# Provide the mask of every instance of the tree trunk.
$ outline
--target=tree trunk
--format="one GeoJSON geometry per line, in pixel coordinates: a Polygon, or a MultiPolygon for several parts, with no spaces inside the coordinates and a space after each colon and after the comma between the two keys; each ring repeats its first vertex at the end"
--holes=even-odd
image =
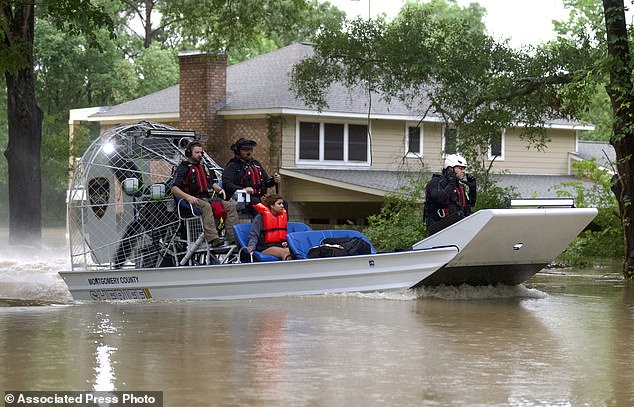
{"type": "Polygon", "coordinates": [[[625,253],[623,268],[623,273],[626,278],[634,278],[634,206],[631,201],[634,193],[634,87],[631,79],[632,71],[624,4],[624,0],[603,0],[608,48],[609,68],[609,82],[606,89],[610,99],[614,118],[613,127],[613,135],[610,143],[614,146],[616,154],[619,187],[615,188],[624,227],[625,253]]]}
{"type": "Polygon", "coordinates": [[[5,40],[9,47],[18,48],[23,46],[23,54],[26,58],[25,68],[5,73],[7,90],[8,133],[9,137],[8,146],[4,153],[8,163],[9,219],[9,243],[14,244],[40,245],[41,238],[41,137],[43,113],[36,103],[33,68],[34,6],[30,4],[10,10],[4,14],[11,16],[10,26],[5,40]]]}
{"type": "Polygon", "coordinates": [[[152,17],[153,5],[153,0],[145,0],[145,15],[144,28],[145,32],[144,43],[144,48],[146,49],[150,47],[153,39],[152,17]]]}
{"type": "Polygon", "coordinates": [[[41,133],[43,113],[36,103],[32,71],[22,70],[13,75],[7,74],[8,112],[8,120],[9,140],[5,155],[8,163],[9,217],[9,236],[11,244],[39,244],[41,239],[41,133]]]}

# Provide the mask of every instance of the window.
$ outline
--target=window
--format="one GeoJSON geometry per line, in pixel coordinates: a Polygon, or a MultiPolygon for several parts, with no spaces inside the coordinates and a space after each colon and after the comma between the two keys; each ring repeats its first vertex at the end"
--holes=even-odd
{"type": "Polygon", "coordinates": [[[299,141],[299,152],[300,158],[309,159],[319,159],[319,136],[320,132],[319,127],[319,123],[314,123],[302,122],[300,125],[300,133],[302,136],[299,141]]]}
{"type": "Polygon", "coordinates": [[[421,128],[417,126],[407,126],[406,143],[406,154],[410,156],[422,156],[422,145],[421,128]]]}
{"type": "Polygon", "coordinates": [[[324,126],[324,160],[337,160],[342,161],[344,158],[344,124],[334,124],[326,123],[324,126]]]}
{"type": "Polygon", "coordinates": [[[444,126],[443,131],[443,148],[444,154],[456,154],[458,151],[458,131],[456,128],[444,126]]]}
{"type": "Polygon", "coordinates": [[[367,162],[368,134],[367,125],[349,125],[348,150],[348,161],[367,162]]]}
{"type": "Polygon", "coordinates": [[[504,160],[504,147],[505,129],[499,132],[495,132],[490,135],[488,158],[491,160],[495,159],[498,160],[504,160]]]}
{"type": "Polygon", "coordinates": [[[323,164],[350,164],[369,165],[369,158],[368,126],[357,124],[298,121],[298,143],[297,158],[298,162],[313,162],[317,161],[323,164]]]}

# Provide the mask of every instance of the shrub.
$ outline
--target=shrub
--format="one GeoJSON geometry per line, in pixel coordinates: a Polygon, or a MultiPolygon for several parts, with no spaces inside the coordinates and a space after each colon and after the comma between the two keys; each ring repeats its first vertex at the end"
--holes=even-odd
{"type": "Polygon", "coordinates": [[[369,216],[368,221],[369,225],[363,231],[378,251],[391,251],[397,249],[410,249],[412,245],[425,237],[426,233],[423,217],[423,202],[421,198],[424,194],[424,187],[427,179],[422,175],[418,178],[410,177],[410,183],[397,192],[387,194],[379,214],[369,216]]]}
{"type": "Polygon", "coordinates": [[[565,182],[554,187],[558,196],[574,197],[577,207],[598,207],[598,214],[588,228],[559,256],[558,261],[571,266],[587,266],[593,263],[593,258],[618,257],[623,255],[624,246],[623,237],[623,230],[619,214],[618,203],[610,188],[612,175],[598,165],[594,159],[573,163],[573,168],[576,172],[578,177],[592,181],[592,185],[588,186],[580,181],[565,182]]]}

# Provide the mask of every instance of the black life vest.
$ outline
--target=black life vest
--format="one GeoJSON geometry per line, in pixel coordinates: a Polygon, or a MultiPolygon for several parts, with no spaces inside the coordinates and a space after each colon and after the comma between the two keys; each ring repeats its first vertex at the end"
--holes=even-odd
{"type": "Polygon", "coordinates": [[[459,211],[463,211],[464,212],[467,206],[467,198],[464,187],[461,186],[453,189],[456,194],[456,203],[451,202],[444,207],[438,210],[438,215],[442,218],[446,217],[452,213],[459,211]]]}

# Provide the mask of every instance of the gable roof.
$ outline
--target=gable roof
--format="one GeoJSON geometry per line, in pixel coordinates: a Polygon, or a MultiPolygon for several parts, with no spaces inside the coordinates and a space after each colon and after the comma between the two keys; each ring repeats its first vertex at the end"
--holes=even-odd
{"type": "MultiPolygon", "coordinates": [[[[244,111],[266,111],[312,114],[316,113],[314,108],[310,107],[296,97],[291,88],[290,78],[293,67],[305,58],[313,55],[313,48],[311,44],[303,43],[295,43],[288,46],[229,67],[227,73],[227,100],[224,106],[220,107],[220,114],[244,114],[244,111]]],[[[414,115],[411,109],[407,108],[404,103],[393,99],[390,104],[382,100],[379,94],[375,93],[368,97],[367,89],[360,85],[350,89],[340,84],[336,83],[329,88],[327,95],[328,106],[323,111],[329,115],[337,114],[367,116],[369,107],[372,116],[395,116],[410,117],[414,115]]],[[[433,115],[428,118],[433,120],[433,115]]]]}
{"type": "Polygon", "coordinates": [[[157,92],[108,108],[103,111],[91,116],[91,120],[106,120],[111,117],[131,116],[128,118],[136,121],[137,118],[149,120],[159,117],[164,118],[179,118],[179,84],[157,92]]]}
{"type": "MultiPolygon", "coordinates": [[[[227,67],[227,97],[225,102],[216,106],[220,115],[270,113],[317,114],[314,108],[310,107],[296,97],[290,86],[290,76],[293,66],[314,53],[312,45],[305,43],[295,43],[288,46],[227,67]]],[[[369,98],[365,89],[361,86],[349,89],[340,84],[334,84],[327,94],[328,106],[322,114],[366,117],[370,105],[372,116],[396,119],[410,118],[415,121],[421,116],[415,114],[397,99],[388,104],[375,93],[369,98]]],[[[166,115],[178,117],[179,109],[179,84],[134,100],[123,103],[91,116],[92,120],[98,120],[126,116],[153,115],[166,115]]],[[[431,115],[428,120],[434,120],[431,115]]]]}
{"type": "Polygon", "coordinates": [[[616,164],[612,164],[616,161],[616,154],[613,146],[607,142],[597,141],[579,141],[578,143],[578,150],[576,155],[580,158],[586,160],[594,158],[596,160],[597,164],[606,168],[611,168],[616,164]]]}
{"type": "MultiPolygon", "coordinates": [[[[227,67],[227,97],[225,102],[217,106],[219,115],[270,114],[297,114],[367,118],[369,109],[372,118],[391,120],[420,120],[426,107],[423,100],[417,109],[409,108],[402,102],[394,98],[388,103],[377,93],[372,93],[369,98],[366,88],[361,84],[351,89],[339,84],[333,84],[327,93],[328,107],[319,112],[298,99],[290,88],[290,75],[293,67],[303,59],[313,55],[313,45],[308,43],[293,43],[293,44],[227,67]]],[[[179,118],[179,84],[163,90],[107,109],[90,117],[94,121],[112,119],[138,119],[179,118]]],[[[557,120],[549,124],[554,127],[588,129],[575,121],[557,120]]],[[[424,121],[442,121],[439,115],[429,112],[424,121]]]]}

